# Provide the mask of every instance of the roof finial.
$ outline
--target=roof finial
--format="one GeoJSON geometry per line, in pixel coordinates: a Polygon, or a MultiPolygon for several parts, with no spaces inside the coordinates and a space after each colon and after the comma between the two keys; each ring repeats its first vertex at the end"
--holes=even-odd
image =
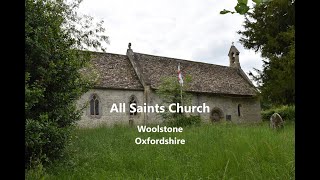
{"type": "Polygon", "coordinates": [[[234,46],[234,42],[232,42],[232,46],[234,46]]]}
{"type": "Polygon", "coordinates": [[[129,49],[131,49],[131,43],[129,41],[128,48],[129,49]]]}

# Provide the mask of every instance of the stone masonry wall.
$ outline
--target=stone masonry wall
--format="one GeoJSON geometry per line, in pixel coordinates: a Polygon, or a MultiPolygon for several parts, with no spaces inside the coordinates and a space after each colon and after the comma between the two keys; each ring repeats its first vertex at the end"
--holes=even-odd
{"type": "MultiPolygon", "coordinates": [[[[88,104],[86,108],[83,110],[82,119],[78,122],[79,126],[94,127],[100,124],[112,125],[115,124],[129,124],[129,119],[132,118],[135,125],[145,123],[145,113],[139,113],[134,116],[129,116],[129,100],[132,95],[136,96],[138,106],[142,106],[144,102],[143,101],[144,91],[121,90],[99,89],[93,89],[83,95],[78,101],[78,107],[88,104]],[[92,94],[96,94],[100,101],[100,107],[101,117],[91,117],[90,112],[89,101],[92,94]],[[110,113],[111,108],[113,103],[126,103],[126,113],[110,113]]],[[[193,94],[192,101],[192,105],[202,105],[203,102],[210,107],[210,111],[213,109],[219,109],[222,114],[222,121],[225,121],[227,115],[231,115],[231,121],[236,123],[247,122],[257,122],[261,121],[261,117],[260,113],[261,109],[259,100],[255,98],[235,97],[205,94],[193,94]],[[241,104],[240,111],[240,116],[238,116],[238,105],[241,104]]],[[[148,113],[148,117],[147,124],[157,124],[163,122],[160,113],[148,113]]],[[[152,90],[148,99],[148,104],[150,105],[161,104],[161,99],[156,95],[155,91],[152,90]]],[[[203,120],[208,123],[211,122],[210,113],[194,113],[194,115],[200,114],[203,120]]]]}
{"type": "MultiPolygon", "coordinates": [[[[261,121],[261,113],[260,115],[261,110],[260,103],[258,99],[249,97],[234,97],[217,95],[203,94],[193,94],[192,101],[191,105],[196,106],[200,106],[204,103],[210,107],[210,111],[215,108],[220,109],[224,117],[220,120],[226,121],[226,115],[231,115],[231,121],[236,123],[247,122],[257,122],[261,121]],[[240,116],[238,116],[238,106],[240,103],[240,116]]],[[[150,113],[149,116],[148,123],[158,123],[162,121],[160,114],[154,113],[150,113]]],[[[211,111],[210,113],[195,113],[192,115],[200,115],[204,122],[211,122],[210,115],[211,111]]],[[[151,94],[151,100],[150,104],[160,104],[161,101],[154,91],[151,94]]]]}
{"type": "MultiPolygon", "coordinates": [[[[78,100],[77,105],[80,109],[83,105],[87,104],[87,108],[84,108],[81,120],[78,123],[80,127],[94,127],[101,124],[109,125],[118,124],[129,124],[129,100],[132,95],[136,96],[138,105],[143,105],[143,91],[122,90],[100,89],[93,89],[82,95],[82,97],[78,100]],[[100,101],[100,107],[101,117],[96,118],[91,116],[90,113],[89,101],[92,94],[96,94],[100,101]],[[118,108],[120,103],[126,103],[126,113],[115,113],[117,112],[110,113],[111,108],[113,103],[117,103],[118,108]]],[[[143,124],[144,118],[144,113],[139,113],[133,117],[133,122],[139,124],[143,124]]]]}

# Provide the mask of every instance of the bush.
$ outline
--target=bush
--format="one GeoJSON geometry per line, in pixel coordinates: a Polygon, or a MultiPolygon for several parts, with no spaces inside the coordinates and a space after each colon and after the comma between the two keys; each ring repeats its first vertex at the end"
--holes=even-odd
{"type": "Polygon", "coordinates": [[[55,122],[49,120],[47,115],[42,115],[39,120],[27,119],[25,129],[26,136],[25,137],[25,161],[30,163],[25,163],[27,169],[28,166],[33,167],[35,162],[42,162],[36,164],[47,163],[51,162],[50,160],[58,158],[65,147],[66,143],[69,139],[70,130],[72,129],[72,126],[62,128],[58,126],[55,122]]]}
{"type": "Polygon", "coordinates": [[[283,120],[286,121],[295,121],[295,107],[294,105],[290,106],[285,105],[285,106],[276,107],[266,110],[265,110],[261,112],[263,122],[264,121],[269,121],[272,114],[275,113],[279,113],[283,120]]]}
{"type": "Polygon", "coordinates": [[[48,177],[47,172],[46,174],[46,170],[45,168],[40,161],[37,160],[33,162],[36,164],[34,166],[33,164],[33,168],[27,171],[26,170],[25,176],[25,180],[30,180],[28,179],[32,180],[39,179],[37,180],[43,179],[47,179],[48,177]]]}
{"type": "Polygon", "coordinates": [[[80,112],[76,106],[76,101],[95,84],[96,77],[91,77],[91,73],[84,72],[89,69],[91,54],[87,50],[92,48],[104,50],[102,42],[106,42],[107,38],[104,34],[103,21],[95,24],[91,16],[79,15],[76,13],[81,1],[62,1],[40,0],[27,0],[25,3],[25,123],[25,167],[32,167],[34,163],[41,164],[53,161],[56,157],[61,157],[63,150],[70,138],[70,131],[77,120],[80,120],[80,112]]]}
{"type": "Polygon", "coordinates": [[[166,123],[168,126],[177,127],[182,127],[196,125],[200,125],[201,121],[202,121],[200,116],[195,116],[191,115],[187,117],[188,116],[183,115],[179,115],[174,118],[167,120],[166,123]]]}

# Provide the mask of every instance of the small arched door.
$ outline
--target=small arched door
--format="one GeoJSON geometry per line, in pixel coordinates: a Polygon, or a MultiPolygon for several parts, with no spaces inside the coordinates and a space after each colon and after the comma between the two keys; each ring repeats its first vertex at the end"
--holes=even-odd
{"type": "Polygon", "coordinates": [[[134,122],[134,116],[138,115],[137,114],[137,100],[136,96],[132,95],[131,97],[130,95],[129,102],[129,125],[132,126],[133,126],[134,122]],[[131,108],[132,105],[135,108],[131,108]],[[136,111],[133,110],[135,109],[136,111]]]}
{"type": "Polygon", "coordinates": [[[211,111],[211,117],[210,117],[212,122],[217,122],[221,121],[223,117],[223,113],[221,109],[217,108],[213,108],[211,111]]]}

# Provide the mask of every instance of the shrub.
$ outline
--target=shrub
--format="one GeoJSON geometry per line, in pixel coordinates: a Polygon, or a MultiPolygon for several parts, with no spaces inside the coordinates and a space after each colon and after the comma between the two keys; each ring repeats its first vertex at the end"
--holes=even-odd
{"type": "Polygon", "coordinates": [[[276,107],[270,108],[272,109],[265,110],[261,112],[263,122],[264,121],[269,121],[272,114],[275,113],[279,113],[283,120],[288,121],[295,121],[295,106],[293,105],[289,106],[285,105],[284,106],[276,107]]]}
{"type": "Polygon", "coordinates": [[[192,116],[194,115],[187,116],[183,115],[179,115],[174,118],[168,119],[166,122],[167,125],[175,127],[182,127],[196,125],[200,125],[201,121],[202,121],[200,116],[192,116]]]}
{"type": "Polygon", "coordinates": [[[47,115],[41,115],[39,120],[27,119],[25,129],[26,136],[25,137],[25,161],[31,163],[25,163],[27,169],[29,164],[31,168],[35,162],[47,163],[51,161],[50,160],[58,158],[63,150],[66,144],[69,139],[70,130],[72,129],[72,126],[62,128],[58,126],[56,122],[49,120],[47,115]]]}
{"type": "Polygon", "coordinates": [[[70,131],[76,121],[80,119],[80,112],[76,106],[76,102],[95,82],[96,78],[92,78],[89,73],[84,73],[89,67],[91,55],[88,51],[81,51],[92,48],[104,50],[102,44],[107,38],[103,33],[102,22],[92,24],[93,20],[90,16],[77,15],[76,10],[82,1],[62,1],[40,0],[27,0],[25,3],[25,123],[25,167],[31,167],[34,162],[40,163],[49,162],[62,155],[62,151],[70,138],[70,131]]]}
{"type": "Polygon", "coordinates": [[[34,163],[33,168],[27,171],[26,171],[25,175],[25,179],[27,180],[44,179],[48,178],[48,173],[47,175],[46,170],[45,168],[39,160],[37,160],[32,163],[34,163]]]}

